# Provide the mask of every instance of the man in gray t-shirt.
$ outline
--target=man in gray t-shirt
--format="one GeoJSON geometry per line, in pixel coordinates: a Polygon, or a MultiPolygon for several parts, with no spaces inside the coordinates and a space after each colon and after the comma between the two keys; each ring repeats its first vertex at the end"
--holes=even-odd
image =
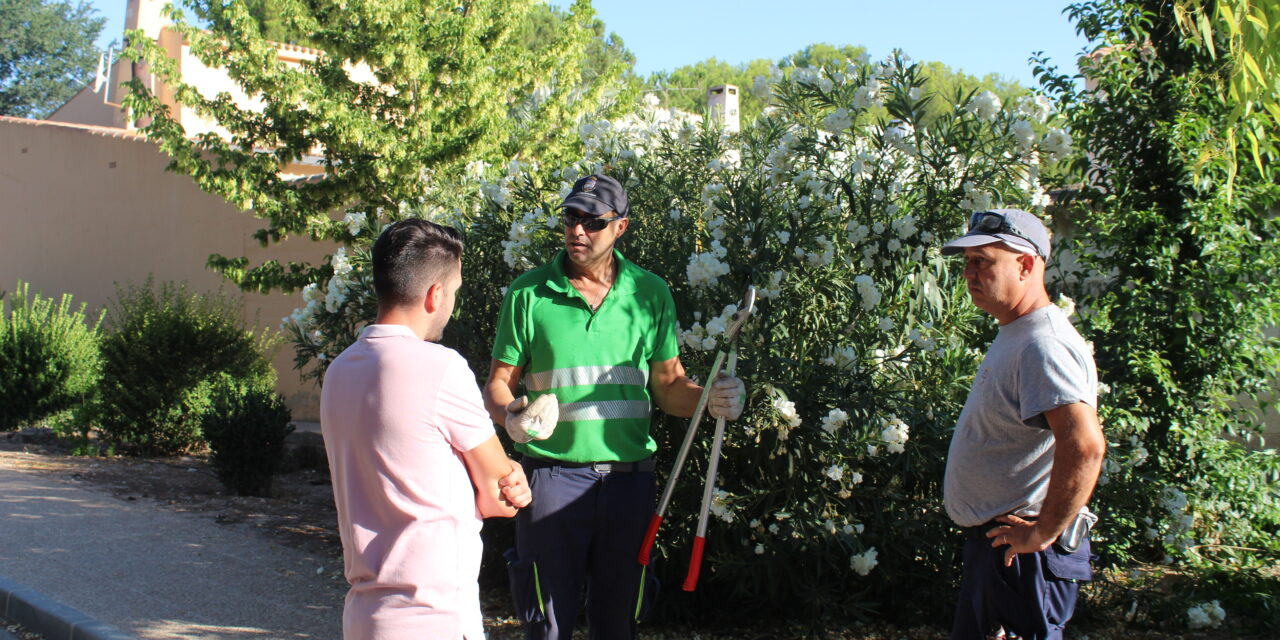
{"type": "Polygon", "coordinates": [[[979,369],[951,440],[944,484],[944,503],[949,516],[966,531],[962,585],[951,637],[955,640],[999,636],[1002,629],[1028,640],[1057,640],[1072,614],[1080,580],[1091,578],[1087,532],[1092,516],[1086,507],[1100,471],[1106,444],[1096,415],[1097,376],[1090,350],[1063,313],[1051,304],[1043,281],[1050,249],[1049,233],[1034,215],[1013,208],[974,213],[967,234],[943,246],[946,256],[963,252],[966,262],[964,273],[974,305],[996,318],[1001,326],[979,369]]]}

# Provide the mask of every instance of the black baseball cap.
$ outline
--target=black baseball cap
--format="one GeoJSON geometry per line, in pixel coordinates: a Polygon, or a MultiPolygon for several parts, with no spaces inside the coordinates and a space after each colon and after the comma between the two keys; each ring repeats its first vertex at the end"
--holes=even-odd
{"type": "Polygon", "coordinates": [[[591,216],[599,216],[614,212],[621,216],[627,216],[629,212],[629,205],[626,192],[618,181],[608,176],[593,174],[584,177],[576,181],[571,191],[558,208],[571,208],[580,210],[591,216]]]}

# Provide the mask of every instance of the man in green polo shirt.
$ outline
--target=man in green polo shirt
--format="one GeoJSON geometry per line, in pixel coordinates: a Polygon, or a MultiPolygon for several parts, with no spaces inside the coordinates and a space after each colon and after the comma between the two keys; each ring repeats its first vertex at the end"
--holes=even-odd
{"type": "MultiPolygon", "coordinates": [[[[629,226],[627,195],[620,184],[608,176],[592,175],[578,180],[564,202],[565,247],[548,263],[515,279],[503,301],[484,398],[492,419],[506,429],[522,453],[534,500],[517,516],[516,547],[506,553],[513,594],[529,639],[571,639],[585,584],[589,631],[592,638],[633,638],[651,578],[636,559],[654,504],[654,441],[649,432],[652,402],[670,415],[691,417],[703,389],[687,377],[680,362],[674,301],[664,280],[627,260],[613,247],[629,226]],[[528,396],[516,398],[522,380],[528,396]]],[[[741,414],[744,388],[740,379],[725,376],[713,383],[707,406],[713,416],[734,420],[741,414]]]]}

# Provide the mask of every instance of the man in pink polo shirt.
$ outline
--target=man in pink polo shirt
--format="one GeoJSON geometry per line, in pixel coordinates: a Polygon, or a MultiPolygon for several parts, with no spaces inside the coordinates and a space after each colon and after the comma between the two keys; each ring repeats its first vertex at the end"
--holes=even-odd
{"type": "Polygon", "coordinates": [[[387,227],[373,247],[374,286],[379,302],[378,319],[327,368],[321,396],[321,419],[344,552],[345,574],[350,585],[342,622],[346,640],[483,639],[477,580],[481,559],[481,517],[511,517],[531,500],[522,467],[507,458],[496,436],[471,369],[458,353],[437,343],[452,312],[461,277],[462,240],[455,229],[412,218],[387,227]]]}

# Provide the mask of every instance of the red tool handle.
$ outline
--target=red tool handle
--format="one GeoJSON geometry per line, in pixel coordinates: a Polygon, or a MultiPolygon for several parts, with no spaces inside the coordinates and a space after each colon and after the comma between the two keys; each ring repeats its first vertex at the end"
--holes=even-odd
{"type": "Polygon", "coordinates": [[[655,513],[652,517],[638,556],[638,562],[643,566],[648,566],[650,563],[650,556],[658,531],[664,516],[655,513]]]}
{"type": "Polygon", "coordinates": [[[693,544],[691,558],[687,576],[683,585],[683,590],[691,592],[695,590],[699,578],[705,541],[705,537],[695,537],[693,544]]]}

